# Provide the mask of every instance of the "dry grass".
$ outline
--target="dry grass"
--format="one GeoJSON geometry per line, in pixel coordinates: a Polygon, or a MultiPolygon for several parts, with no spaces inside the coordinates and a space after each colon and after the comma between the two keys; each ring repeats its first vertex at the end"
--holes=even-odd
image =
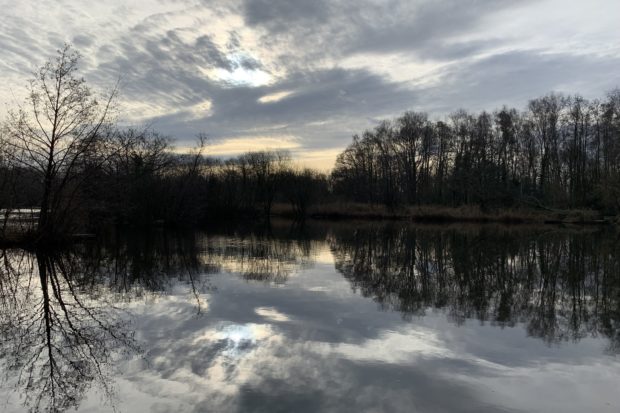
{"type": "MultiPolygon", "coordinates": [[[[418,222],[468,222],[481,223],[490,222],[512,224],[532,224],[555,223],[586,224],[598,224],[604,222],[598,212],[587,210],[549,211],[530,209],[499,209],[487,211],[482,211],[478,206],[466,206],[454,208],[442,206],[403,206],[391,209],[381,205],[375,205],[355,203],[331,203],[314,206],[309,210],[309,214],[312,218],[323,219],[350,219],[373,220],[402,220],[418,222]]],[[[294,211],[286,204],[274,205],[273,214],[280,216],[292,216],[294,211]]]]}

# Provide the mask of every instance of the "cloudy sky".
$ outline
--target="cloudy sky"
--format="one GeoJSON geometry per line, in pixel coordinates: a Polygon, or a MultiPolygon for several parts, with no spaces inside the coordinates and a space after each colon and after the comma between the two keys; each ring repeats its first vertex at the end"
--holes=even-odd
{"type": "Polygon", "coordinates": [[[196,134],[204,131],[211,139],[210,153],[225,156],[262,148],[285,148],[304,163],[321,168],[330,167],[336,155],[350,140],[351,135],[375,124],[378,119],[395,116],[408,109],[423,110],[438,118],[460,107],[472,110],[493,109],[505,103],[522,107],[528,99],[552,91],[581,94],[590,98],[603,96],[606,91],[620,85],[620,0],[148,0],[67,1],[0,0],[0,75],[0,115],[17,100],[21,100],[29,74],[66,42],[72,43],[83,55],[81,70],[88,82],[98,88],[110,87],[121,76],[121,123],[147,124],[178,139],[178,148],[190,146],[196,134]]]}

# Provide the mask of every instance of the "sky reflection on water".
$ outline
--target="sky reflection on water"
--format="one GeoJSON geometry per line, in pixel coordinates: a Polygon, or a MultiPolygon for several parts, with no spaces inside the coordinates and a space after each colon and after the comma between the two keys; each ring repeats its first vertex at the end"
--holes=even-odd
{"type": "MultiPolygon", "coordinates": [[[[513,411],[619,411],[620,399],[617,389],[620,367],[617,350],[618,281],[615,240],[611,234],[523,232],[504,234],[493,231],[398,228],[372,225],[367,228],[328,227],[295,234],[192,234],[189,238],[163,236],[148,241],[128,239],[78,253],[93,280],[87,285],[73,277],[85,299],[114,301],[141,351],[110,359],[108,380],[115,393],[110,399],[93,380],[78,403],[80,411],[111,411],[110,402],[121,411],[236,411],[265,412],[284,411],[446,412],[513,411]],[[472,288],[492,267],[504,281],[472,288]],[[553,271],[539,270],[559,250],[559,258],[553,271]],[[412,252],[417,270],[406,273],[412,252]],[[526,260],[534,256],[533,266],[515,264],[526,260]],[[468,254],[472,244],[483,255],[468,254]],[[551,305],[539,297],[555,297],[551,305]],[[414,289],[415,280],[428,286],[414,289]],[[553,281],[553,295],[545,289],[553,281]],[[464,262],[477,264],[463,269],[464,262]]],[[[2,386],[2,411],[24,411],[24,388],[17,386],[11,374],[2,386]]],[[[3,330],[17,325],[3,322],[3,330]]],[[[2,357],[3,370],[8,358],[2,357]]]]}

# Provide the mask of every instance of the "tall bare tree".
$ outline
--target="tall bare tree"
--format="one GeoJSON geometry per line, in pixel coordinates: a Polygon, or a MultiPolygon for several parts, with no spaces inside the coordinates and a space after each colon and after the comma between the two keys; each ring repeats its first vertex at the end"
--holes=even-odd
{"type": "Polygon", "coordinates": [[[37,171],[42,183],[42,190],[38,223],[39,238],[55,235],[61,230],[60,226],[66,215],[60,212],[68,210],[66,203],[70,203],[73,196],[86,177],[78,172],[85,161],[92,158],[102,142],[103,131],[111,119],[113,103],[117,94],[117,86],[100,100],[87,85],[85,80],[77,74],[80,54],[67,44],[57,52],[57,57],[49,60],[34,73],[34,78],[30,81],[26,101],[15,110],[10,112],[5,126],[6,154],[15,164],[37,171]]]}

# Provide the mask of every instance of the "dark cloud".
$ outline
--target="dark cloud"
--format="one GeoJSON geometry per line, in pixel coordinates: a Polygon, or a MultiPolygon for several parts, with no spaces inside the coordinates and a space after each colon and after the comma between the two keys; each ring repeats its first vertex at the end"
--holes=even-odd
{"type": "Polygon", "coordinates": [[[113,58],[99,67],[101,76],[109,76],[115,72],[123,75],[123,95],[128,98],[177,107],[181,105],[190,105],[207,99],[215,84],[200,69],[218,68],[230,71],[240,65],[257,67],[258,63],[249,60],[234,61],[212,41],[208,35],[201,35],[192,41],[186,42],[174,31],[168,31],[164,37],[154,37],[136,32],[126,39],[122,40],[112,52],[105,50],[105,54],[112,54],[113,58]]]}
{"type": "Polygon", "coordinates": [[[446,70],[434,86],[411,87],[404,83],[390,81],[367,70],[332,69],[293,73],[273,86],[256,88],[246,87],[227,88],[215,83],[207,83],[208,96],[214,101],[211,116],[189,121],[174,116],[159,118],[156,122],[170,132],[184,138],[202,130],[209,131],[215,140],[219,137],[274,133],[273,125],[282,125],[278,130],[302,137],[305,149],[316,149],[342,146],[348,143],[351,135],[373,125],[376,118],[395,116],[408,109],[428,111],[435,116],[443,116],[462,107],[472,110],[493,110],[507,104],[523,108],[527,100],[553,90],[568,93],[590,92],[586,97],[598,97],[614,86],[615,72],[620,60],[600,57],[587,59],[567,54],[550,55],[534,51],[515,51],[455,65],[446,70]],[[258,98],[282,91],[291,91],[291,94],[275,102],[259,103],[258,98]],[[600,79],[592,79],[588,74],[594,72],[603,73],[600,79]]]}
{"type": "Polygon", "coordinates": [[[73,37],[72,42],[75,47],[79,48],[88,47],[92,45],[94,40],[91,36],[83,35],[78,35],[73,37]]]}
{"type": "Polygon", "coordinates": [[[288,121],[305,122],[322,119],[335,113],[350,115],[375,111],[380,107],[382,111],[393,101],[402,104],[412,97],[411,91],[401,84],[389,81],[366,70],[348,70],[336,68],[316,71],[309,73],[294,73],[277,84],[278,87],[222,89],[216,97],[224,104],[216,104],[214,114],[225,119],[241,120],[248,113],[267,118],[272,122],[283,123],[288,121]],[[281,90],[292,90],[291,95],[273,103],[260,103],[257,99],[265,95],[276,93],[281,90]]]}
{"type": "Polygon", "coordinates": [[[330,18],[329,2],[322,0],[309,1],[307,0],[244,0],[244,6],[245,20],[248,25],[261,25],[266,26],[275,31],[289,31],[294,30],[295,26],[299,24],[317,24],[327,22],[330,18]]]}
{"type": "MultiPolygon", "coordinates": [[[[522,107],[528,99],[555,90],[595,97],[620,84],[618,50],[611,47],[606,55],[593,51],[560,49],[561,42],[551,42],[536,34],[547,43],[530,45],[517,34],[500,34],[504,19],[512,15],[546,18],[530,11],[542,2],[530,0],[384,0],[209,0],[159,1],[128,25],[122,19],[131,17],[132,6],[113,6],[113,20],[98,22],[95,15],[92,25],[63,30],[69,12],[83,19],[92,18],[83,5],[63,0],[46,21],[14,13],[0,25],[0,47],[3,52],[0,70],[10,76],[27,74],[66,41],[72,41],[85,57],[84,67],[87,80],[95,86],[109,86],[118,76],[122,76],[122,97],[128,102],[157,107],[151,120],[158,129],[189,142],[198,131],[205,131],[216,140],[224,137],[280,134],[299,137],[303,149],[343,148],[352,134],[374,125],[379,118],[395,116],[408,109],[425,110],[438,117],[458,108],[491,109],[506,104],[522,107]],[[227,72],[233,79],[236,72],[270,77],[270,84],[224,83],[227,72]],[[290,93],[279,100],[259,102],[261,97],[283,92],[290,93]],[[434,66],[427,74],[415,74],[417,63],[434,66]]],[[[572,42],[579,42],[578,28],[571,28],[572,42]]]]}
{"type": "Polygon", "coordinates": [[[476,0],[472,1],[454,0],[442,0],[444,1],[406,2],[392,2],[383,7],[375,7],[375,13],[363,15],[358,19],[358,28],[355,32],[355,36],[344,47],[350,51],[371,51],[377,53],[387,53],[395,51],[410,51],[423,50],[427,55],[431,55],[430,51],[438,49],[445,54],[450,51],[458,55],[478,48],[476,43],[468,44],[452,40],[460,35],[475,28],[498,11],[507,9],[515,6],[515,2],[508,0],[476,0]]]}
{"type": "Polygon", "coordinates": [[[267,30],[262,39],[275,45],[287,41],[304,45],[304,57],[317,58],[311,52],[341,56],[366,52],[382,54],[397,52],[416,52],[422,57],[442,60],[461,57],[479,50],[488,42],[477,41],[465,43],[458,40],[458,36],[476,28],[492,17],[494,13],[524,5],[532,0],[517,2],[506,0],[468,0],[408,1],[391,0],[380,2],[367,0],[355,1],[342,0],[329,2],[287,1],[245,0],[245,19],[248,24],[260,26],[267,30]]]}
{"type": "Polygon", "coordinates": [[[616,70],[620,65],[620,57],[583,56],[560,53],[551,54],[540,51],[512,51],[474,60],[452,68],[445,73],[440,84],[419,92],[426,97],[429,110],[439,113],[454,110],[457,106],[473,110],[491,110],[507,104],[522,108],[528,100],[552,91],[570,94],[584,94],[589,98],[603,97],[604,93],[620,83],[616,70]]]}
{"type": "MultiPolygon", "coordinates": [[[[411,107],[416,100],[416,93],[404,84],[387,80],[366,70],[347,70],[335,68],[301,73],[294,73],[271,87],[240,87],[230,88],[214,82],[204,83],[205,95],[214,101],[210,116],[188,122],[177,114],[158,118],[155,122],[169,133],[181,134],[183,138],[194,135],[198,130],[207,130],[213,138],[235,135],[271,134],[273,125],[284,125],[287,133],[304,137],[304,147],[315,149],[345,145],[355,129],[348,126],[352,119],[357,128],[368,126],[368,118],[383,114],[397,113],[403,108],[411,107]],[[291,91],[290,95],[276,102],[260,103],[259,98],[282,91],[291,91]],[[325,126],[312,126],[330,120],[339,120],[333,126],[334,130],[326,133],[325,126]]],[[[167,83],[174,87],[171,82],[158,82],[162,84],[167,83]]]]}

